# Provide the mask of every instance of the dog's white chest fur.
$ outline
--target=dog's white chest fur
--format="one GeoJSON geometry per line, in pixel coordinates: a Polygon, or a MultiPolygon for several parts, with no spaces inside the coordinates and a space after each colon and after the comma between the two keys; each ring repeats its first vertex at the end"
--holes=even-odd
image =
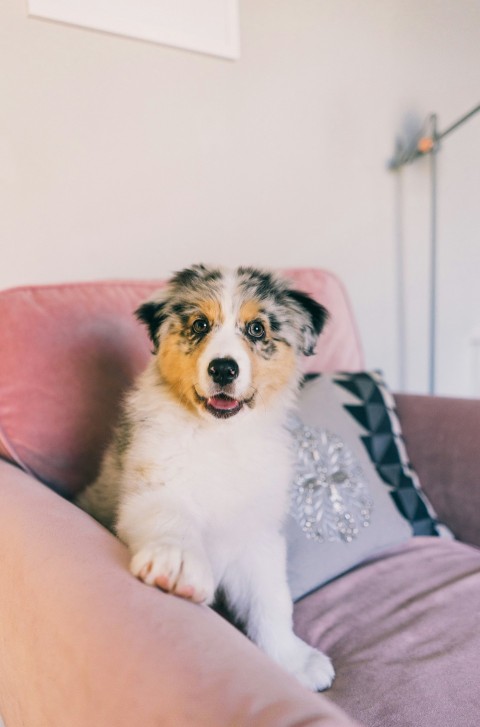
{"type": "Polygon", "coordinates": [[[277,430],[277,438],[264,427],[247,426],[235,427],[233,422],[218,432],[211,432],[200,429],[188,434],[179,432],[178,437],[172,440],[169,461],[162,461],[162,469],[167,480],[174,480],[177,492],[188,498],[208,527],[216,529],[220,525],[223,529],[238,528],[247,529],[249,521],[262,522],[269,521],[271,525],[278,524],[284,512],[289,471],[289,444],[287,436],[277,430]]]}
{"type": "Polygon", "coordinates": [[[196,419],[173,403],[169,395],[145,385],[152,376],[147,373],[144,377],[145,383],[129,402],[129,408],[136,410],[136,418],[146,422],[136,428],[135,441],[128,454],[129,461],[128,472],[137,471],[139,479],[133,482],[125,476],[124,471],[116,473],[115,479],[120,481],[121,498],[133,496],[147,478],[150,493],[170,494],[181,500],[202,533],[210,558],[215,562],[214,569],[218,574],[222,569],[228,552],[232,555],[262,529],[279,529],[286,512],[291,471],[291,446],[290,437],[283,424],[284,418],[278,408],[264,412],[261,407],[249,417],[221,422],[196,419]]]}

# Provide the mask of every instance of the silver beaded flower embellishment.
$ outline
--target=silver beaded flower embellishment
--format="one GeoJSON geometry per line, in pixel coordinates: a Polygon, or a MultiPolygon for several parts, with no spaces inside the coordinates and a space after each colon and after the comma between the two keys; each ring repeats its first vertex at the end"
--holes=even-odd
{"type": "Polygon", "coordinates": [[[373,506],[373,502],[369,494],[366,477],[353,454],[340,437],[328,431],[309,427],[298,421],[292,431],[296,451],[296,470],[293,483],[291,507],[292,514],[308,538],[320,541],[339,541],[350,542],[358,536],[360,529],[369,525],[373,506]]]}

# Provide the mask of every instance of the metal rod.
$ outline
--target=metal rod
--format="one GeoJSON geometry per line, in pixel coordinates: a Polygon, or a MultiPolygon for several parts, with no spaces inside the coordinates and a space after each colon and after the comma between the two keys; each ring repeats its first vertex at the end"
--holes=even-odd
{"type": "Polygon", "coordinates": [[[431,194],[430,207],[431,219],[430,246],[430,295],[429,318],[429,394],[434,395],[436,388],[436,370],[437,306],[437,195],[437,154],[438,152],[437,117],[434,113],[431,117],[431,137],[434,143],[430,155],[431,194]]]}
{"type": "Polygon", "coordinates": [[[449,134],[460,126],[464,123],[475,114],[480,111],[480,104],[479,104],[469,112],[462,117],[440,134],[438,134],[437,139],[440,140],[444,138],[449,134]]]}
{"type": "Polygon", "coordinates": [[[402,172],[396,175],[395,184],[395,243],[396,263],[395,267],[396,277],[397,319],[397,333],[398,382],[400,391],[404,390],[406,385],[406,354],[407,346],[406,323],[406,306],[405,285],[406,281],[405,266],[405,260],[404,227],[403,223],[404,215],[403,178],[402,172]]]}
{"type": "MultiPolygon", "coordinates": [[[[464,124],[469,119],[480,111],[480,103],[439,134],[436,115],[432,114],[429,118],[430,127],[429,134],[419,134],[411,144],[404,148],[397,142],[396,154],[389,164],[390,170],[399,171],[404,165],[424,156],[430,155],[430,174],[431,182],[430,211],[431,226],[430,233],[430,271],[429,330],[428,355],[428,386],[430,394],[434,394],[436,389],[436,359],[437,335],[437,285],[438,281],[437,208],[437,186],[437,157],[440,145],[440,141],[464,124]]],[[[400,370],[403,377],[402,362],[400,362],[400,370]]],[[[405,332],[401,331],[399,335],[401,339],[405,332]]],[[[397,234],[401,236],[401,231],[397,234]]]]}

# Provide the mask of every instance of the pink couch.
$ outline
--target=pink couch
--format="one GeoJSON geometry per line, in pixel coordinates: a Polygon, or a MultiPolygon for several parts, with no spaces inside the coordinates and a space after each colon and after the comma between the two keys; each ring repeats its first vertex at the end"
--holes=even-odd
{"type": "MultiPolygon", "coordinates": [[[[308,693],[216,613],[144,586],[129,575],[127,551],[113,536],[67,500],[95,475],[122,392],[145,363],[150,348],[145,334],[132,317],[133,308],[155,287],[156,283],[112,282],[17,289],[0,293],[1,350],[0,365],[0,711],[7,727],[115,727],[130,726],[290,727],[355,725],[354,720],[372,727],[477,725],[480,711],[480,550],[470,545],[431,538],[416,538],[330,583],[295,605],[297,633],[329,653],[337,668],[337,680],[327,696],[308,693]]],[[[397,403],[411,457],[438,512],[462,541],[480,546],[480,488],[477,474],[480,470],[480,402],[398,396],[397,403]]],[[[364,362],[347,298],[338,279],[322,271],[293,270],[298,285],[318,298],[334,316],[309,370],[360,370],[364,362]]]]}

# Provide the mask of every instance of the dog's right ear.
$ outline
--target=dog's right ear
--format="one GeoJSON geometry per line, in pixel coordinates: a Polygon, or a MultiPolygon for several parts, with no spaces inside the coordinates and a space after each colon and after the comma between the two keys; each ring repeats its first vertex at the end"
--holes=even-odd
{"type": "Polygon", "coordinates": [[[154,349],[153,353],[157,353],[159,342],[158,334],[160,327],[167,317],[165,310],[166,304],[165,302],[157,301],[147,301],[141,305],[136,309],[135,314],[140,321],[146,325],[151,339],[154,345],[154,349]]]}

